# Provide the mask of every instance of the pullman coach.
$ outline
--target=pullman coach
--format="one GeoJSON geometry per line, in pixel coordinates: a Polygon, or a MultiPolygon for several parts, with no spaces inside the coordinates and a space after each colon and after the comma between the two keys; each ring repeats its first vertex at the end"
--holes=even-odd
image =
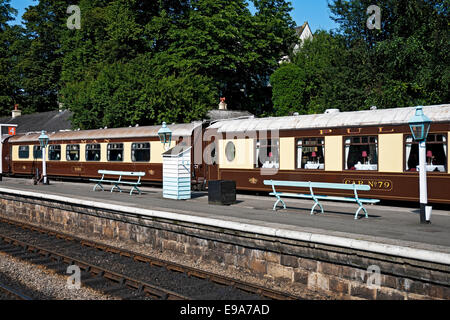
{"type": "MultiPolygon", "coordinates": [[[[370,185],[372,190],[361,194],[384,200],[411,201],[417,202],[419,198],[418,143],[414,141],[408,123],[409,119],[414,115],[415,107],[347,112],[329,110],[323,114],[265,118],[246,117],[235,119],[169,125],[173,135],[171,146],[183,142],[193,147],[192,162],[193,182],[198,185],[199,181],[222,180],[234,180],[238,190],[268,192],[270,187],[264,185],[264,180],[286,180],[362,184],[370,185]]],[[[69,131],[49,133],[50,143],[47,149],[47,173],[49,177],[86,179],[98,177],[98,170],[146,171],[143,182],[162,182],[162,154],[165,150],[158,137],[157,133],[161,126],[149,126],[112,129],[69,131]]],[[[424,112],[432,121],[426,144],[427,160],[428,197],[430,203],[450,204],[450,164],[448,154],[448,140],[450,132],[450,104],[423,107],[424,112]]],[[[2,169],[4,175],[19,176],[35,175],[42,167],[42,153],[38,140],[40,133],[23,134],[2,139],[2,169]]],[[[329,195],[352,195],[344,191],[322,190],[329,195]]],[[[280,191],[300,191],[287,188],[280,191]]]]}

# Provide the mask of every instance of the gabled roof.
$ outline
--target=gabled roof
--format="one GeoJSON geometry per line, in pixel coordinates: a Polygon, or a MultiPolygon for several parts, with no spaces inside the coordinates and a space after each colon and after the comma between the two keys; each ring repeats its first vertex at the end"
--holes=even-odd
{"type": "Polygon", "coordinates": [[[39,132],[43,130],[50,132],[64,130],[71,130],[71,123],[70,118],[73,114],[68,110],[64,110],[60,112],[57,110],[53,110],[55,111],[51,111],[40,113],[29,114],[16,117],[15,118],[9,117],[0,118],[0,124],[17,124],[17,132],[18,134],[30,132],[39,132]]]}

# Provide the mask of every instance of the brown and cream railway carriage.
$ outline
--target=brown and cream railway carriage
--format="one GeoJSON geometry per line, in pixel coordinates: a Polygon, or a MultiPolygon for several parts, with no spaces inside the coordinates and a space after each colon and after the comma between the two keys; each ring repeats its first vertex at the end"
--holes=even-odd
{"type": "MultiPolygon", "coordinates": [[[[213,140],[218,150],[217,164],[213,165],[208,174],[208,180],[236,180],[238,190],[270,191],[262,182],[269,179],[344,183],[369,184],[372,190],[363,194],[386,200],[419,201],[418,144],[413,141],[408,122],[414,114],[415,107],[352,112],[340,112],[336,110],[330,110],[324,114],[306,115],[270,118],[221,121],[211,125],[207,130],[208,140],[213,140]]],[[[448,140],[450,132],[450,105],[424,106],[424,113],[433,121],[427,141],[427,160],[428,194],[429,202],[450,204],[450,169],[448,153],[448,140]]],[[[333,190],[325,191],[326,195],[350,194],[333,190]]],[[[299,192],[286,188],[279,190],[299,192]]]]}
{"type": "MultiPolygon", "coordinates": [[[[219,180],[235,180],[238,190],[271,191],[262,182],[266,179],[367,184],[373,188],[364,195],[387,200],[418,201],[419,196],[418,159],[418,144],[413,141],[408,123],[416,108],[389,109],[348,112],[340,112],[336,110],[323,114],[270,118],[244,118],[218,121],[209,125],[205,122],[168,125],[173,132],[172,147],[181,140],[193,146],[192,158],[194,179],[219,180]]],[[[162,153],[164,149],[159,140],[157,133],[161,126],[141,127],[48,133],[50,140],[47,158],[47,172],[50,177],[73,177],[84,178],[97,177],[100,169],[147,172],[143,181],[162,181],[162,153]]],[[[424,113],[433,121],[428,138],[427,146],[428,194],[429,202],[450,204],[450,169],[448,153],[448,140],[450,132],[450,105],[424,106],[424,113]]],[[[42,170],[41,153],[38,140],[39,133],[10,137],[3,141],[2,169],[4,174],[19,175],[34,175],[37,169],[42,170]]],[[[350,193],[324,190],[327,195],[345,195],[350,193]]],[[[302,191],[285,189],[287,191],[302,191]]]]}
{"type": "MultiPolygon", "coordinates": [[[[87,178],[98,177],[98,170],[140,171],[147,173],[141,180],[152,182],[158,182],[162,180],[162,154],[165,150],[160,141],[157,133],[161,126],[145,126],[124,128],[74,131],[63,131],[51,133],[47,133],[50,139],[46,158],[48,176],[55,177],[87,178]]],[[[37,169],[42,171],[42,152],[38,139],[40,132],[10,137],[3,145],[3,173],[15,175],[35,175],[37,169]]],[[[190,145],[196,133],[201,134],[202,122],[187,124],[175,124],[170,126],[173,136],[171,147],[182,140],[190,145]]]]}

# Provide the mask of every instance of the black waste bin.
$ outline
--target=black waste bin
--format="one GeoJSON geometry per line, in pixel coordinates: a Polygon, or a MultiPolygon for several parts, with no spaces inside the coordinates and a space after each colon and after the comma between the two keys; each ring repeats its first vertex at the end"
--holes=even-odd
{"type": "Polygon", "coordinates": [[[236,203],[236,182],[228,180],[216,180],[208,182],[208,200],[209,204],[218,205],[230,205],[236,203]]]}

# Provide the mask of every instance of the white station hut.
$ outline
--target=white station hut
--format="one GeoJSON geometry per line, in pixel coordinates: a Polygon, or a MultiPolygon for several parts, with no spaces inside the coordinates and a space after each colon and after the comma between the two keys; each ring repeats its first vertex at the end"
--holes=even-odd
{"type": "Polygon", "coordinates": [[[163,153],[163,197],[171,199],[182,200],[191,199],[191,153],[192,147],[182,143],[163,153]]]}

